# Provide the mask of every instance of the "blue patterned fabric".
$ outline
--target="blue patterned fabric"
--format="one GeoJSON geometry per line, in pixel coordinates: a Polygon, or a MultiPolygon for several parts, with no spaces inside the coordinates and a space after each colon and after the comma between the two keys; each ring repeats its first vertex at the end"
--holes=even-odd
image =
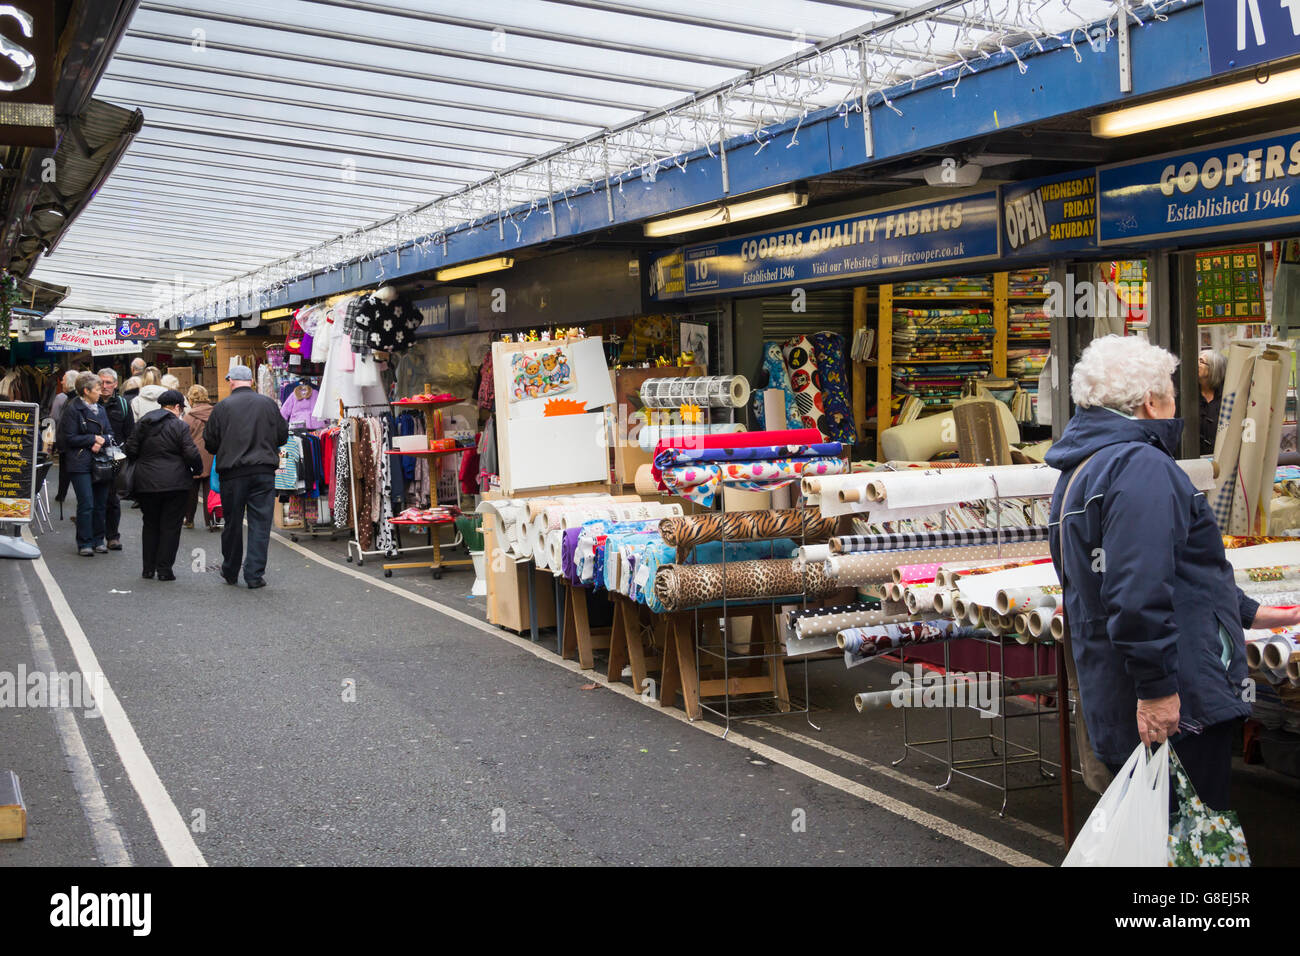
{"type": "MultiPolygon", "coordinates": [[[[768,375],[767,388],[780,388],[784,391],[786,410],[786,428],[798,428],[801,420],[788,371],[785,365],[780,344],[773,342],[764,343],[763,366],[768,375]]],[[[753,401],[756,421],[760,430],[766,428],[762,394],[756,390],[753,401]]]]}
{"type": "Polygon", "coordinates": [[[810,338],[820,380],[824,413],[821,427],[824,435],[829,439],[849,444],[857,440],[846,367],[844,340],[839,334],[830,332],[818,332],[810,338]]]}

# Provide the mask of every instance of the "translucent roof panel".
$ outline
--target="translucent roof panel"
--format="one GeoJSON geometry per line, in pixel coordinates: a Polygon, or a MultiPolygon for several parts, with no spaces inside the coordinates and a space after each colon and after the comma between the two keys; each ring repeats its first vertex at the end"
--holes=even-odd
{"type": "Polygon", "coordinates": [[[761,129],[829,106],[856,109],[863,91],[880,91],[955,64],[970,63],[1030,38],[1063,35],[1114,14],[1115,6],[1096,0],[974,0],[913,5],[892,0],[491,0],[468,6],[461,0],[198,0],[142,3],[97,90],[98,98],[144,111],[146,123],[112,176],[36,275],[71,288],[67,309],[173,315],[179,294],[191,314],[235,294],[272,290],[297,276],[408,240],[442,232],[471,219],[601,180],[606,175],[661,166],[724,135],[761,135],[761,129]]]}

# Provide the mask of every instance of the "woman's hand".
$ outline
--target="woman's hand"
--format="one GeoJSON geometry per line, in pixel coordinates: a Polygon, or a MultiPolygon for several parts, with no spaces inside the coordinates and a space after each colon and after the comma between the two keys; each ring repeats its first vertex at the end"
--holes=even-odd
{"type": "Polygon", "coordinates": [[[1279,627],[1288,627],[1300,625],[1300,607],[1270,607],[1260,606],[1251,625],[1254,629],[1267,629],[1279,627]]]}
{"type": "Polygon", "coordinates": [[[92,452],[97,452],[104,446],[106,439],[101,435],[95,435],[95,441],[92,446],[92,452]]]}
{"type": "Polygon", "coordinates": [[[1176,693],[1165,697],[1146,700],[1138,700],[1136,717],[1140,739],[1147,745],[1158,745],[1177,732],[1180,718],[1180,698],[1176,693]]]}

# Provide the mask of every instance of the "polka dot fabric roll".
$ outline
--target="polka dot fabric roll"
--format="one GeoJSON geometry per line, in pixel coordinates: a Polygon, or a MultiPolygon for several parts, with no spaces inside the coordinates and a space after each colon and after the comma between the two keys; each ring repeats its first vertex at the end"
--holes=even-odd
{"type": "Polygon", "coordinates": [[[844,340],[838,333],[820,332],[811,337],[811,345],[821,391],[822,405],[824,412],[822,424],[818,426],[827,438],[849,444],[858,440],[853,416],[846,368],[844,340]]]}
{"type": "Polygon", "coordinates": [[[782,347],[783,356],[790,375],[790,380],[799,415],[798,425],[817,429],[825,436],[825,410],[819,371],[816,364],[813,346],[807,337],[801,336],[786,341],[782,347]]]}

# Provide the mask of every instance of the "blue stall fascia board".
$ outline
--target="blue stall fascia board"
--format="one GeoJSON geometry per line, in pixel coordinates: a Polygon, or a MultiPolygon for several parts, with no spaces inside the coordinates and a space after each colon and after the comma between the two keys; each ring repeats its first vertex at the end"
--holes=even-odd
{"type": "MultiPolygon", "coordinates": [[[[450,266],[641,221],[830,173],[887,161],[1003,130],[1184,86],[1211,76],[1203,12],[1199,0],[1167,13],[1163,21],[1151,21],[1149,7],[1136,11],[1146,22],[1130,29],[1133,92],[1121,93],[1117,42],[1113,38],[1097,52],[1077,30],[1074,47],[1056,38],[1023,44],[1011,52],[1000,52],[887,91],[888,99],[904,111],[901,116],[888,107],[880,92],[870,96],[874,154],[867,158],[860,111],[834,106],[764,129],[761,143],[748,133],[726,141],[729,189],[724,194],[718,149],[700,148],[656,171],[652,182],[637,173],[624,173],[610,179],[614,212],[611,222],[604,182],[592,183],[551,199],[555,228],[544,201],[507,210],[503,237],[496,216],[457,227],[443,241],[429,237],[331,270],[297,278],[265,300],[264,310],[285,307],[450,266]],[[957,90],[943,89],[959,79],[957,90]]],[[[217,319],[183,316],[183,329],[253,311],[247,299],[236,311],[217,319]]]]}

